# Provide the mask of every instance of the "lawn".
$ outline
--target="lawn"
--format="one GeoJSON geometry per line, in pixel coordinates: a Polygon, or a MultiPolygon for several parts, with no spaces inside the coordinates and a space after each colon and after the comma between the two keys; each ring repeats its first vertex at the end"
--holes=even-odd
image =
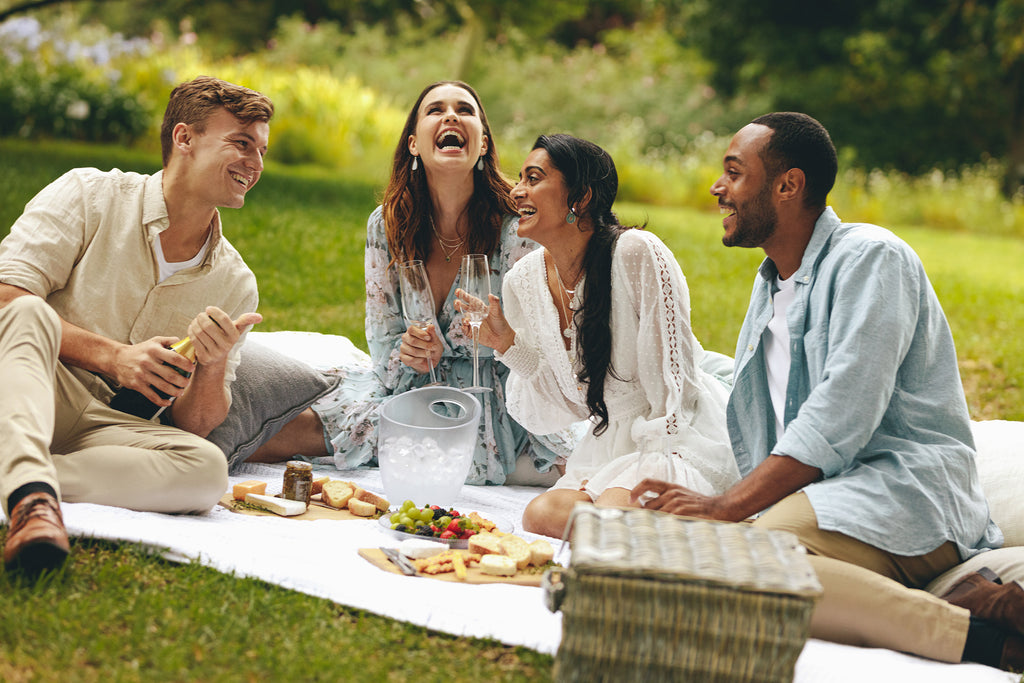
{"type": "MultiPolygon", "coordinates": [[[[490,642],[448,637],[250,580],[230,577],[199,566],[170,564],[133,547],[77,540],[66,570],[35,586],[0,572],[0,681],[354,680],[544,680],[550,677],[551,657],[490,642]]],[[[259,277],[264,330],[300,329],[347,335],[362,348],[362,252],[366,218],[376,203],[382,178],[343,179],[319,170],[270,167],[242,210],[224,212],[225,232],[259,277]]],[[[923,258],[953,328],[972,415],[977,419],[1024,419],[1024,343],[1017,331],[1024,328],[1024,241],[931,230],[924,226],[892,226],[923,258]]],[[[694,330],[707,348],[731,354],[761,251],[726,249],[720,243],[720,218],[709,212],[623,204],[617,207],[624,221],[644,222],[670,245],[686,273],[691,291],[694,330]]],[[[0,236],[4,235],[33,194],[68,168],[85,165],[151,172],[160,165],[153,156],[107,147],[0,142],[0,236]]]]}

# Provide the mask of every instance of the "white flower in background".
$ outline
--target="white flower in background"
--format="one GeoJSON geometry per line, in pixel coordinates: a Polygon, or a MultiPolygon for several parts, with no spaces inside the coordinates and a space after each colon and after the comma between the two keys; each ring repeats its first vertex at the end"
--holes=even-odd
{"type": "Polygon", "coordinates": [[[79,99],[70,103],[66,109],[65,116],[70,119],[77,120],[84,120],[88,118],[90,113],[90,107],[88,102],[79,99]]]}

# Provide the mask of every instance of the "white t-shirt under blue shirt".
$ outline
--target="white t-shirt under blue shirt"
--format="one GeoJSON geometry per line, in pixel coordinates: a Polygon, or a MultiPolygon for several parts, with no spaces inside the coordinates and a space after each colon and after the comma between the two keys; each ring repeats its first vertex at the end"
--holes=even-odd
{"type": "Polygon", "coordinates": [[[776,276],[775,281],[775,291],[772,297],[774,314],[766,329],[763,338],[769,392],[776,420],[776,440],[781,439],[784,432],[784,415],[788,380],[791,362],[790,337],[786,319],[787,310],[794,298],[795,288],[792,278],[783,280],[776,276]]]}

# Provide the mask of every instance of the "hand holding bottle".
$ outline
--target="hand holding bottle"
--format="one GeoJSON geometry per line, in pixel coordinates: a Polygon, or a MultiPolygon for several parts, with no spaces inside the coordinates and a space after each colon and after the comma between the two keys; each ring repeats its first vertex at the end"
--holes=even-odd
{"type": "Polygon", "coordinates": [[[245,330],[263,319],[258,313],[245,313],[234,322],[219,308],[209,307],[189,324],[190,335],[181,340],[171,337],[155,337],[138,344],[124,346],[119,355],[119,367],[123,370],[116,375],[123,388],[112,398],[111,407],[147,419],[157,415],[184,392],[198,363],[214,364],[226,362],[227,354],[245,330]],[[192,334],[199,335],[203,341],[202,356],[192,334]]]}

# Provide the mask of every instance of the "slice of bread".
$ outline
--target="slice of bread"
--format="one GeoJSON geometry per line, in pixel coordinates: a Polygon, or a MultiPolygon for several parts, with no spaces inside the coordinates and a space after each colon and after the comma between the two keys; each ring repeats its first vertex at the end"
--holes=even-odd
{"type": "Polygon", "coordinates": [[[318,478],[313,479],[311,487],[311,495],[322,493],[323,485],[330,481],[330,478],[326,476],[316,477],[318,478]]]}
{"type": "Polygon", "coordinates": [[[499,545],[503,553],[513,559],[516,563],[517,569],[522,569],[526,567],[530,564],[531,556],[531,551],[528,543],[524,539],[511,534],[500,536],[499,545]]]}
{"type": "Polygon", "coordinates": [[[487,532],[481,532],[469,537],[468,542],[468,549],[473,553],[477,553],[481,555],[494,554],[499,555],[503,554],[502,550],[499,543],[499,537],[487,532]]]}
{"type": "Polygon", "coordinates": [[[347,506],[349,511],[353,514],[360,517],[371,517],[377,512],[377,508],[371,503],[352,497],[348,501],[347,506]]]}
{"type": "Polygon", "coordinates": [[[358,500],[373,504],[378,511],[385,512],[390,508],[390,503],[383,497],[361,488],[355,488],[354,497],[358,500]]]}
{"type": "Polygon", "coordinates": [[[552,560],[554,556],[554,549],[548,541],[542,539],[538,539],[529,544],[529,548],[531,553],[531,557],[530,564],[537,566],[543,566],[552,560]]]}
{"type": "Polygon", "coordinates": [[[324,504],[339,509],[345,508],[352,497],[354,493],[353,489],[345,482],[338,480],[332,480],[323,485],[321,493],[321,499],[324,504]]]}

